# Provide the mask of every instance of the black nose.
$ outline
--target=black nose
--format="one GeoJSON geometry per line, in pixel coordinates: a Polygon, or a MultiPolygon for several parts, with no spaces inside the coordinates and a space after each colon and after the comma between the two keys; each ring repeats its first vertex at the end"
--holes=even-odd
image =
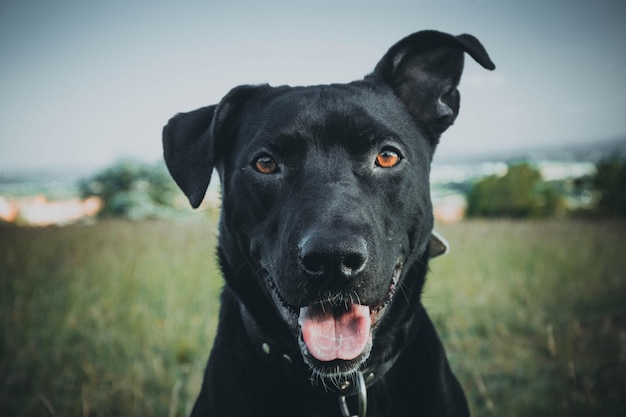
{"type": "Polygon", "coordinates": [[[365,268],[368,257],[368,249],[366,240],[359,236],[339,236],[334,233],[325,234],[319,233],[309,235],[304,239],[300,245],[300,265],[304,272],[310,276],[315,277],[333,278],[337,277],[348,280],[354,278],[365,268]]]}

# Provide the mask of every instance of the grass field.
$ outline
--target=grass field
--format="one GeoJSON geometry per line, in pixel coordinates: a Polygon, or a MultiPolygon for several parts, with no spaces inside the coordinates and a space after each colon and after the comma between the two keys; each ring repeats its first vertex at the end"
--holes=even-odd
{"type": "MultiPolygon", "coordinates": [[[[9,417],[30,416],[187,416],[197,393],[216,324],[221,279],[215,265],[215,213],[204,212],[173,221],[130,222],[114,221],[60,228],[35,229],[0,227],[0,415],[9,417]]],[[[472,221],[438,228],[454,246],[451,255],[433,261],[423,300],[440,332],[455,371],[465,388],[474,416],[626,416],[626,221],[551,220],[534,222],[472,221]]]]}

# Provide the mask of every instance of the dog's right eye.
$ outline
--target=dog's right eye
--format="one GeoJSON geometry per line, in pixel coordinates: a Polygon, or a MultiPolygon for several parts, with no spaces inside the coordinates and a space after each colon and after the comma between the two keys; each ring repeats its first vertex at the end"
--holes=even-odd
{"type": "Polygon", "coordinates": [[[263,155],[258,157],[254,160],[252,165],[257,172],[264,174],[271,174],[276,173],[280,170],[278,164],[273,158],[268,155],[263,155]]]}

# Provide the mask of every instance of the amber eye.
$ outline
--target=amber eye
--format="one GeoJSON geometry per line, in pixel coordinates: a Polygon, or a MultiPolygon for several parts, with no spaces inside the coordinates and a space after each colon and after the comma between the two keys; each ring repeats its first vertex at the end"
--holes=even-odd
{"type": "Polygon", "coordinates": [[[255,159],[253,165],[255,169],[259,172],[263,174],[271,174],[275,173],[279,171],[279,167],[275,160],[271,157],[267,155],[263,155],[255,159]]]}
{"type": "Polygon", "coordinates": [[[399,163],[401,158],[399,154],[396,150],[389,148],[385,148],[379,152],[376,158],[376,166],[383,168],[390,168],[395,166],[399,163]]]}

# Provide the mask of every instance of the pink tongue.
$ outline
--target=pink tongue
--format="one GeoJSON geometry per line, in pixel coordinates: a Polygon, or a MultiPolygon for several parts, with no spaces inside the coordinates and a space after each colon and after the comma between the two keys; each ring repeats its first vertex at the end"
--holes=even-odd
{"type": "Polygon", "coordinates": [[[371,323],[369,307],[356,304],[351,304],[347,309],[326,307],[323,309],[321,305],[316,305],[304,307],[300,310],[299,322],[301,326],[304,341],[310,354],[318,360],[323,361],[331,361],[336,359],[351,360],[359,356],[364,350],[370,338],[370,329],[371,323]]]}

